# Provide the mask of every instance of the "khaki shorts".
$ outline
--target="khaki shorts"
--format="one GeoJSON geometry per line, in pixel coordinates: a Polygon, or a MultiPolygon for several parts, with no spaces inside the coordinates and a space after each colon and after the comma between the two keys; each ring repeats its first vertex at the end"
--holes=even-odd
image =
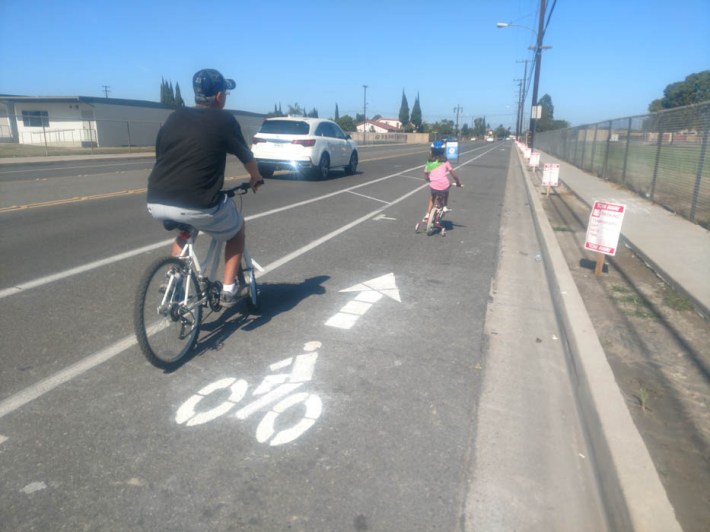
{"type": "Polygon", "coordinates": [[[171,220],[190,225],[207,234],[219,241],[228,241],[238,233],[243,223],[243,219],[231,198],[225,197],[223,201],[216,207],[208,209],[193,209],[153,203],[147,203],[148,211],[155,220],[171,220]]]}

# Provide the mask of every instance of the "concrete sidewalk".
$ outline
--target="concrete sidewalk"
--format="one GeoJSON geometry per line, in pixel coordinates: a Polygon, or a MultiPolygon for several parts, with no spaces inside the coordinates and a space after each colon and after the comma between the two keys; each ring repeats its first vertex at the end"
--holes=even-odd
{"type": "Polygon", "coordinates": [[[618,185],[589,174],[570,164],[542,152],[541,163],[560,163],[560,181],[591,209],[594,201],[605,201],[624,204],[627,208],[622,225],[622,238],[655,272],[675,289],[685,294],[705,317],[710,317],[710,231],[666,210],[660,206],[618,185]]]}
{"type": "MultiPolygon", "coordinates": [[[[540,179],[534,172],[526,171],[525,178],[530,206],[542,250],[551,294],[567,348],[569,373],[591,450],[611,530],[637,530],[666,532],[681,529],[657,471],[644,442],[634,423],[601,344],[542,205],[540,179]]],[[[706,258],[710,249],[707,232],[673,216],[667,227],[660,227],[669,215],[663,211],[659,212],[646,202],[572,166],[545,155],[540,163],[560,163],[560,179],[584,201],[591,205],[596,199],[624,203],[630,209],[624,219],[622,234],[631,246],[634,241],[644,243],[646,254],[665,265],[663,248],[655,245],[676,238],[673,249],[680,248],[686,230],[698,238],[696,245],[706,258]]],[[[665,277],[676,276],[673,283],[679,286],[682,280],[691,292],[696,290],[692,282],[700,282],[701,270],[694,271],[689,263],[664,272],[665,277]]],[[[521,151],[514,147],[521,165],[526,164],[521,151]]],[[[686,254],[701,253],[699,249],[690,249],[686,254]]]]}

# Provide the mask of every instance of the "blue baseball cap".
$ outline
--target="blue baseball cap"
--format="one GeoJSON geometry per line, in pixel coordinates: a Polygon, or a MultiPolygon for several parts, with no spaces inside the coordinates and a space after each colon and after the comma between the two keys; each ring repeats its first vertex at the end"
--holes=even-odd
{"type": "Polygon", "coordinates": [[[193,75],[193,85],[196,102],[200,103],[205,101],[209,98],[214,96],[219,92],[223,92],[227,90],[233,90],[236,86],[236,82],[232,79],[225,79],[221,73],[214,69],[202,69],[193,75]]]}

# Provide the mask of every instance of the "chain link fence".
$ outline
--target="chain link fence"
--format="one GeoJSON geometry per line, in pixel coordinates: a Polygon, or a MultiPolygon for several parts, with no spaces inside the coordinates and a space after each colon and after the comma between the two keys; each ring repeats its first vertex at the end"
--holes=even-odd
{"type": "Polygon", "coordinates": [[[600,177],[619,184],[710,230],[710,165],[706,162],[710,124],[710,101],[704,103],[644,115],[621,118],[572,128],[536,133],[535,147],[600,177]]]}

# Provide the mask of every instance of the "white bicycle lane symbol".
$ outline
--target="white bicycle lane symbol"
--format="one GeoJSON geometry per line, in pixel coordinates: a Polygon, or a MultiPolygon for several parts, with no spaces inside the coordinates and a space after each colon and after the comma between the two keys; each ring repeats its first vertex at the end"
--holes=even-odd
{"type": "MultiPolygon", "coordinates": [[[[273,447],[294,441],[315,424],[322,411],[322,402],[319,396],[306,392],[292,393],[310,380],[311,382],[321,342],[316,341],[305,343],[302,354],[282,360],[268,366],[273,373],[291,367],[291,372],[275,373],[266,376],[261,383],[251,394],[255,399],[232,414],[239,420],[244,420],[261,410],[269,408],[257,426],[256,438],[259,443],[267,443],[273,447]],[[276,424],[278,418],[291,408],[302,403],[305,408],[303,417],[291,426],[277,431],[276,424]]],[[[175,419],[178,424],[190,427],[205,424],[233,411],[246,395],[250,385],[244,379],[230,378],[223,378],[206,386],[185,401],[177,411],[175,419]],[[203,412],[198,409],[199,403],[212,394],[223,390],[229,390],[229,397],[220,404],[203,412]]]]}

